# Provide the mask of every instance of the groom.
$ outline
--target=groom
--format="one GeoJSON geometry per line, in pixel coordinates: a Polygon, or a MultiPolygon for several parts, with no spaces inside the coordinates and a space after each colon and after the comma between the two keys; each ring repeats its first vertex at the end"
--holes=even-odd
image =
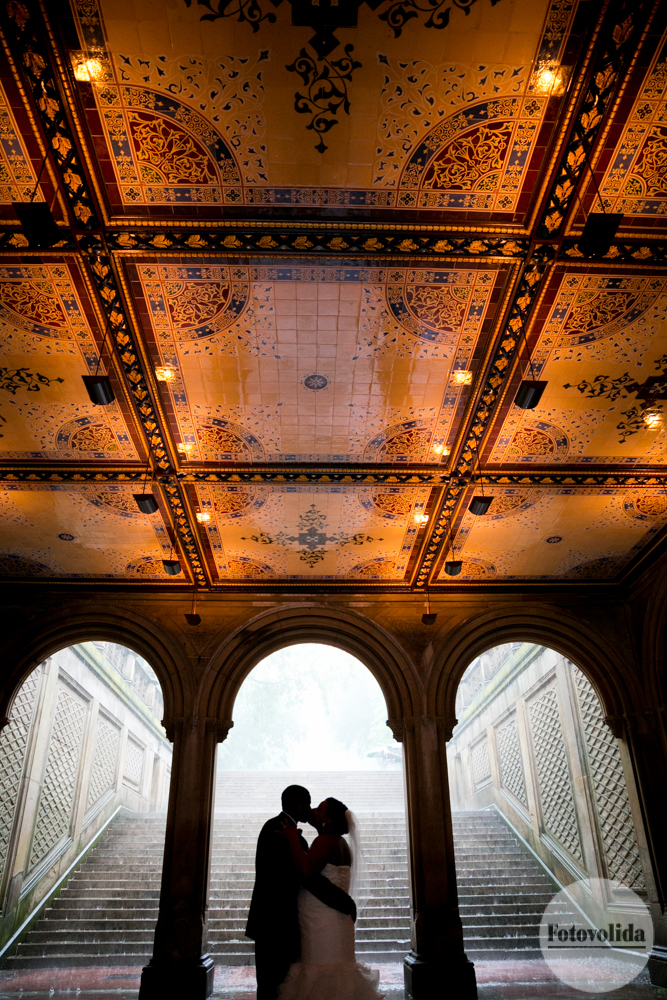
{"type": "MultiPolygon", "coordinates": [[[[293,863],[288,838],[282,833],[285,823],[295,826],[300,822],[309,822],[311,815],[311,796],[307,789],[297,785],[291,785],[282,792],[282,812],[265,823],[259,835],[256,854],[256,877],[245,935],[254,940],[257,983],[257,1000],[275,1000],[279,987],[285,979],[291,963],[299,961],[300,945],[297,896],[301,884],[325,904],[356,919],[356,907],[351,897],[320,874],[307,879],[302,878],[293,863]]],[[[304,851],[308,850],[307,841],[299,837],[304,851]]]]}

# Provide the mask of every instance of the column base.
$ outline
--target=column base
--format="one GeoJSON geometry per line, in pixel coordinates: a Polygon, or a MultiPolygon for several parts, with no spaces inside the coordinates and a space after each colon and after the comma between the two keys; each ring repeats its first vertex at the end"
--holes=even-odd
{"type": "Polygon", "coordinates": [[[654,944],[648,963],[648,971],[652,985],[667,988],[667,947],[654,944]]]}
{"type": "Polygon", "coordinates": [[[455,963],[430,961],[420,958],[412,951],[404,960],[404,979],[406,993],[416,1000],[432,1000],[446,991],[455,994],[458,1000],[477,1000],[477,990],[474,964],[464,956],[455,963]]]}
{"type": "Polygon", "coordinates": [[[163,963],[153,964],[153,959],[142,971],[139,995],[139,1000],[182,1000],[186,997],[190,1000],[206,1000],[213,992],[214,962],[210,956],[206,955],[196,961],[176,964],[163,963]]]}

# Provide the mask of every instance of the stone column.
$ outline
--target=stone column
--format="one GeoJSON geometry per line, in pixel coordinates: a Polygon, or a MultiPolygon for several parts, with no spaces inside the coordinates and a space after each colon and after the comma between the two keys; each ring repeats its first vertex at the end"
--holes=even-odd
{"type": "MultiPolygon", "coordinates": [[[[652,913],[654,928],[654,945],[648,965],[651,981],[654,985],[667,988],[667,835],[667,798],[665,794],[665,776],[667,772],[667,726],[664,708],[627,717],[605,717],[616,738],[626,741],[626,747],[622,748],[622,758],[627,752],[633,770],[646,837],[650,865],[644,865],[647,885],[647,901],[652,913]]],[[[643,838],[638,838],[641,853],[643,838]]],[[[628,781],[629,794],[632,786],[628,781]]]]}
{"type": "Polygon", "coordinates": [[[159,912],[152,959],[142,972],[139,1000],[180,1000],[184,997],[202,1000],[212,993],[214,965],[206,949],[206,919],[213,818],[214,788],[217,744],[225,739],[232,723],[214,719],[186,718],[165,723],[168,735],[174,745],[171,786],[169,797],[159,912]]]}
{"type": "Polygon", "coordinates": [[[410,870],[412,951],[404,961],[405,990],[417,1000],[429,1000],[447,990],[462,1000],[471,1000],[477,996],[474,967],[464,953],[462,927],[458,907],[452,824],[446,760],[446,741],[451,737],[452,723],[434,715],[418,719],[388,720],[396,739],[403,743],[404,749],[410,870]]]}

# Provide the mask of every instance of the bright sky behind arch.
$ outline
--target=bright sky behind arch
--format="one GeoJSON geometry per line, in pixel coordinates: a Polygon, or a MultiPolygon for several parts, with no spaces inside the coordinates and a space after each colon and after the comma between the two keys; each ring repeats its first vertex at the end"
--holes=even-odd
{"type": "Polygon", "coordinates": [[[218,766],[226,770],[374,770],[383,767],[400,768],[400,763],[388,764],[377,757],[368,757],[369,753],[392,747],[399,758],[401,749],[386,726],[387,708],[381,689],[370,671],[355,657],[332,646],[310,643],[288,647],[269,656],[256,666],[241,687],[233,709],[234,728],[219,749],[218,766]]]}

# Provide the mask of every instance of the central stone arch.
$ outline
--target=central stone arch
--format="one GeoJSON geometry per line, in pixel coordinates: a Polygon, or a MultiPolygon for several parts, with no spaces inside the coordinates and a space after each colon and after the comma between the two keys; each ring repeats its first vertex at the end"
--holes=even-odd
{"type": "Polygon", "coordinates": [[[421,701],[419,680],[414,666],[405,653],[388,633],[371,621],[351,612],[301,605],[267,611],[245,625],[222,643],[211,657],[206,677],[202,685],[202,701],[207,707],[206,715],[210,719],[217,719],[220,726],[230,728],[235,699],[244,680],[257,664],[272,653],[288,646],[305,643],[319,643],[336,647],[354,656],[369,669],[379,684],[386,702],[389,722],[392,728],[398,727],[402,719],[414,716],[421,701]]]}

